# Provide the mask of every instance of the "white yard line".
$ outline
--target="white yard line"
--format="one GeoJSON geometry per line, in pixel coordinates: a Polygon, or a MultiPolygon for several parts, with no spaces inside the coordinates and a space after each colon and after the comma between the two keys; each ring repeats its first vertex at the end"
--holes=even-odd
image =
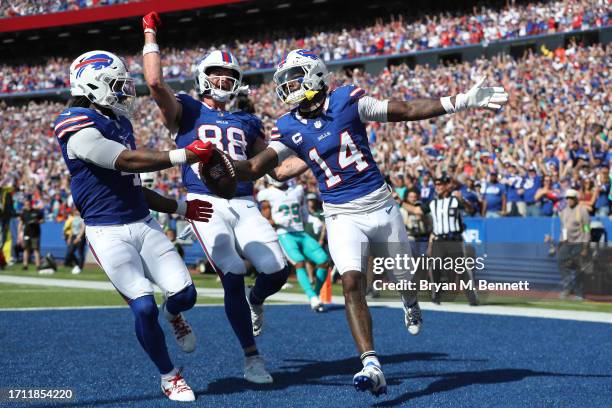
{"type": "MultiPolygon", "coordinates": [[[[468,305],[452,303],[437,305],[427,302],[421,302],[421,308],[425,310],[449,312],[493,315],[550,318],[591,322],[612,323],[612,313],[565,310],[559,310],[531,307],[497,306],[481,306],[473,307],[468,305]]],[[[0,283],[34,285],[101,290],[115,290],[110,282],[94,281],[86,281],[75,279],[61,279],[0,275],[0,283]]],[[[301,294],[281,292],[271,296],[270,300],[300,304],[308,303],[305,295],[301,294]]],[[[119,308],[127,306],[88,306],[84,307],[60,307],[38,308],[12,308],[0,309],[2,311],[51,310],[94,309],[119,308]]],[[[218,288],[198,288],[198,294],[204,297],[223,298],[223,290],[218,288]]],[[[402,308],[401,302],[397,301],[370,301],[371,306],[381,306],[397,308],[402,308]]],[[[334,304],[344,305],[344,299],[340,296],[333,296],[332,300],[334,304]]],[[[212,306],[210,305],[196,305],[200,306],[212,306]]]]}

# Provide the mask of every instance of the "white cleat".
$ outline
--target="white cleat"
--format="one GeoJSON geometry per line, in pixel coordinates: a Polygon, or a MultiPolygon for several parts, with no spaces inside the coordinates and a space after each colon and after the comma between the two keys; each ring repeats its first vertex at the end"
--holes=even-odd
{"type": "Polygon", "coordinates": [[[417,301],[412,307],[405,307],[405,324],[407,329],[409,333],[413,335],[417,335],[420,333],[422,322],[421,310],[417,301]]]}
{"type": "Polygon", "coordinates": [[[266,370],[264,360],[260,355],[255,355],[257,356],[245,357],[244,378],[248,381],[253,383],[262,384],[268,384],[273,382],[273,379],[269,372],[266,370]]]}
{"type": "Polygon", "coordinates": [[[161,388],[163,392],[170,400],[177,401],[186,402],[195,401],[195,394],[186,382],[182,375],[180,369],[175,376],[167,379],[162,378],[161,383],[161,388]]]}
{"type": "Polygon", "coordinates": [[[247,288],[245,293],[247,301],[249,305],[251,313],[251,318],[253,330],[253,335],[258,337],[261,333],[262,329],[264,320],[263,313],[263,305],[252,305],[249,300],[249,296],[250,294],[251,288],[247,288]]]}
{"type": "Polygon", "coordinates": [[[80,274],[81,272],[81,268],[77,265],[75,265],[72,270],[71,272],[73,275],[80,274]]]}
{"type": "Polygon", "coordinates": [[[196,337],[190,324],[186,321],[181,313],[175,316],[169,313],[166,309],[166,302],[163,302],[162,309],[165,318],[169,322],[173,329],[174,336],[179,347],[184,353],[190,353],[194,351],[196,347],[196,337]]]}
{"type": "Polygon", "coordinates": [[[379,396],[387,393],[387,387],[385,378],[381,368],[372,363],[367,365],[353,377],[353,384],[357,391],[370,391],[375,396],[379,396]]]}
{"type": "Polygon", "coordinates": [[[324,312],[324,307],[320,300],[318,296],[312,296],[314,297],[310,298],[311,309],[315,312],[319,313],[324,312]]]}

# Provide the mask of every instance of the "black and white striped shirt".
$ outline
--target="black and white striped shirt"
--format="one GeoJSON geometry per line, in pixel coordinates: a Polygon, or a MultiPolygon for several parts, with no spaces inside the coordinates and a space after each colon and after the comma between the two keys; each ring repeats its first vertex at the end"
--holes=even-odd
{"type": "Polygon", "coordinates": [[[436,198],[429,203],[429,207],[433,223],[433,233],[436,235],[443,235],[462,232],[462,224],[460,210],[462,206],[456,197],[451,196],[444,198],[436,198]]]}

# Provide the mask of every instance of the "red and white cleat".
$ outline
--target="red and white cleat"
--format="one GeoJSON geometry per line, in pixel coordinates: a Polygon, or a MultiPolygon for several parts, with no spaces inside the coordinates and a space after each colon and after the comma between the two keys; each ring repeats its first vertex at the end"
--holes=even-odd
{"type": "Polygon", "coordinates": [[[161,388],[163,392],[170,400],[177,401],[186,402],[195,401],[195,394],[186,382],[182,375],[180,369],[174,376],[167,378],[162,377],[161,382],[161,388]]]}

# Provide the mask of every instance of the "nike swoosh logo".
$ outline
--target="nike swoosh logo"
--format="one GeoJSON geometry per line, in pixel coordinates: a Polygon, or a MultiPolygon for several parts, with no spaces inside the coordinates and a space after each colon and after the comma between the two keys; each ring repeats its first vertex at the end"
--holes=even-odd
{"type": "Polygon", "coordinates": [[[254,205],[248,205],[245,207],[249,208],[253,208],[256,206],[254,205]]]}
{"type": "Polygon", "coordinates": [[[391,214],[390,213],[393,208],[394,207],[390,207],[390,208],[386,210],[387,214],[391,214]]]}

